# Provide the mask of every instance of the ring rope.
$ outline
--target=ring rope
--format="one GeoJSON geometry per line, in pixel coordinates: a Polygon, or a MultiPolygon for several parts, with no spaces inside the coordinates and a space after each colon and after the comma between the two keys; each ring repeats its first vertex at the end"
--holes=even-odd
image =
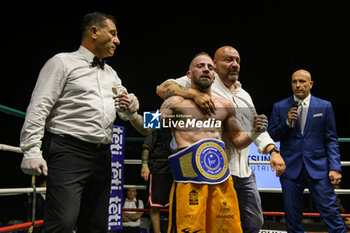
{"type": "MultiPolygon", "coordinates": [[[[22,153],[21,149],[18,147],[8,145],[4,144],[0,144],[0,150],[1,150],[18,153],[22,153]]],[[[142,161],[137,159],[125,159],[124,162],[126,164],[142,164],[142,161]]],[[[249,164],[252,165],[269,165],[270,163],[270,161],[249,161],[249,164]]],[[[350,161],[342,161],[340,162],[342,166],[350,166],[350,161]]]]}
{"type": "MultiPolygon", "coordinates": [[[[0,232],[16,232],[14,231],[24,230],[32,226],[32,222],[25,222],[27,223],[23,223],[9,226],[3,227],[0,228],[0,232]]],[[[38,227],[43,225],[43,220],[38,220],[34,222],[34,227],[38,227]]]]}
{"type": "MultiPolygon", "coordinates": [[[[263,211],[263,215],[270,215],[281,216],[285,216],[285,212],[271,211],[263,211]]],[[[145,212],[150,212],[150,209],[148,208],[140,208],[136,209],[132,208],[123,208],[123,211],[128,211],[145,212]]],[[[320,217],[320,214],[315,212],[303,212],[302,215],[308,217],[320,217]]],[[[345,218],[346,217],[350,217],[350,214],[348,214],[340,213],[341,217],[345,218]]],[[[161,208],[160,211],[163,212],[167,212],[170,210],[167,208],[161,208]]]]}
{"type": "Polygon", "coordinates": [[[11,146],[4,144],[0,144],[0,150],[12,152],[18,153],[22,153],[21,149],[19,147],[11,146]]]}
{"type": "MultiPolygon", "coordinates": [[[[15,195],[23,193],[28,193],[32,192],[33,188],[23,188],[21,189],[15,188],[13,189],[0,189],[0,196],[3,195],[15,195]]],[[[19,147],[11,146],[4,144],[0,144],[0,150],[3,150],[18,153],[22,153],[21,149],[19,147]]],[[[282,192],[281,188],[258,188],[259,192],[270,193],[280,193],[282,192]]],[[[127,188],[135,188],[140,190],[144,190],[148,189],[146,185],[125,185],[122,187],[127,188]]],[[[269,165],[271,161],[250,161],[249,164],[252,165],[269,165]]],[[[134,160],[128,159],[127,159],[123,161],[126,164],[141,164],[141,160],[133,159],[134,160]]],[[[338,194],[350,194],[350,189],[335,189],[335,193],[338,194]]],[[[341,165],[344,166],[350,166],[350,161],[341,161],[341,165]]],[[[38,192],[45,192],[46,188],[41,188],[43,189],[38,192]]],[[[305,188],[304,193],[309,193],[309,190],[305,188]]]]}
{"type": "MultiPolygon", "coordinates": [[[[0,189],[0,196],[18,195],[21,194],[29,193],[33,192],[33,188],[3,188],[5,189],[0,189]]],[[[280,188],[258,188],[258,191],[262,193],[282,193],[282,189],[280,188]]],[[[147,190],[147,186],[145,185],[129,185],[125,184],[123,187],[124,189],[133,188],[140,190],[147,190]]],[[[334,191],[337,195],[350,194],[350,189],[334,189],[334,191]]],[[[44,187],[37,187],[36,190],[37,193],[44,193],[46,192],[46,188],[44,187]]],[[[306,194],[310,193],[308,188],[307,190],[307,187],[304,191],[305,195],[306,194]]]]}
{"type": "MultiPolygon", "coordinates": [[[[7,232],[12,232],[26,229],[32,227],[38,227],[43,225],[43,220],[38,220],[34,222],[34,224],[31,222],[24,223],[0,228],[0,233],[7,232]]],[[[271,211],[263,211],[263,215],[280,216],[285,216],[285,212],[271,211]]],[[[310,212],[304,212],[303,211],[302,216],[307,217],[320,217],[320,213],[310,212]]],[[[123,211],[127,211],[146,212],[150,212],[150,209],[148,208],[143,209],[123,208],[123,211]]],[[[345,214],[341,213],[340,215],[343,219],[344,218],[350,217],[350,214],[345,214]]],[[[167,212],[170,210],[166,209],[160,209],[161,212],[167,212]]]]}
{"type": "MultiPolygon", "coordinates": [[[[14,195],[27,194],[31,193],[33,192],[33,188],[27,187],[29,188],[4,188],[0,189],[0,196],[14,195]]],[[[44,193],[46,192],[46,188],[44,187],[37,187],[36,190],[37,193],[44,193]]]]}

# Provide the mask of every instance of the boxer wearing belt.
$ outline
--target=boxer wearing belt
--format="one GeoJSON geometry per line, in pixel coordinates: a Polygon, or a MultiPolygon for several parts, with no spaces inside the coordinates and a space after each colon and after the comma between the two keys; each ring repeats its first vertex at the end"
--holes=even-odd
{"type": "MultiPolygon", "coordinates": [[[[173,96],[166,99],[161,108],[161,119],[164,127],[171,127],[179,149],[177,153],[168,157],[171,165],[174,179],[169,201],[169,222],[168,233],[179,232],[199,232],[203,233],[222,232],[242,232],[237,196],[233,186],[233,182],[228,169],[224,143],[222,141],[222,135],[226,134],[232,141],[234,146],[240,149],[247,147],[258,135],[267,129],[267,118],[263,115],[255,116],[253,124],[253,132],[242,132],[236,122],[234,109],[230,102],[223,98],[212,96],[212,100],[216,109],[215,114],[209,116],[202,112],[191,99],[186,99],[179,96],[173,96]]],[[[187,75],[192,81],[192,88],[211,95],[211,85],[214,80],[214,63],[207,53],[200,53],[195,56],[191,62],[187,75]]]]}

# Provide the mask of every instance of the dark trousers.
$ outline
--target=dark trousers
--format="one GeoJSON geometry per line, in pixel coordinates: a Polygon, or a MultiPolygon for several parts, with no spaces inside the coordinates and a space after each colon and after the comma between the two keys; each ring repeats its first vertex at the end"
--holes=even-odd
{"type": "Polygon", "coordinates": [[[111,153],[109,145],[101,145],[85,142],[69,136],[63,136],[46,133],[43,148],[44,156],[48,165],[48,170],[46,200],[46,208],[44,214],[44,220],[43,233],[72,233],[73,227],[77,227],[77,232],[90,233],[103,233],[107,232],[108,207],[111,181],[111,153]]]}
{"type": "Polygon", "coordinates": [[[289,233],[303,233],[304,229],[302,223],[303,194],[304,189],[308,187],[315,206],[328,228],[328,232],[333,233],[346,233],[345,225],[340,215],[339,207],[337,203],[337,197],[334,191],[334,188],[328,177],[321,179],[312,179],[303,165],[302,171],[296,179],[292,180],[284,178],[280,178],[280,180],[283,192],[284,205],[286,216],[286,228],[289,233]]]}
{"type": "Polygon", "coordinates": [[[243,178],[232,175],[234,183],[234,187],[236,191],[239,204],[240,214],[243,233],[258,233],[262,227],[264,222],[263,213],[260,195],[258,189],[254,172],[248,177],[243,178]]]}

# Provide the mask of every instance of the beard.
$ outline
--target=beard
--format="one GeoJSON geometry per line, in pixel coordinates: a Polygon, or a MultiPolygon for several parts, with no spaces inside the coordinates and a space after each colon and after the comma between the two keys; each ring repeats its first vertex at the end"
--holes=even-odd
{"type": "Polygon", "coordinates": [[[236,75],[228,75],[227,77],[230,82],[235,83],[238,79],[239,75],[238,74],[236,75]]]}
{"type": "Polygon", "coordinates": [[[193,83],[201,90],[206,90],[211,87],[211,86],[213,82],[212,80],[207,79],[203,79],[197,78],[199,79],[193,79],[193,83]]]}

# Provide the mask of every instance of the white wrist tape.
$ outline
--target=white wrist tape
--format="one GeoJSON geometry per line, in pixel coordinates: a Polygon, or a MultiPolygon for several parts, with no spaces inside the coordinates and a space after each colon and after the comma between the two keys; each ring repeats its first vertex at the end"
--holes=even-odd
{"type": "Polygon", "coordinates": [[[120,118],[125,121],[134,120],[137,118],[138,114],[137,112],[131,113],[127,113],[123,111],[119,112],[117,112],[120,118]]]}
{"type": "Polygon", "coordinates": [[[249,132],[247,133],[249,137],[252,141],[256,141],[254,140],[262,133],[258,132],[256,132],[252,131],[254,132],[249,132]]]}

